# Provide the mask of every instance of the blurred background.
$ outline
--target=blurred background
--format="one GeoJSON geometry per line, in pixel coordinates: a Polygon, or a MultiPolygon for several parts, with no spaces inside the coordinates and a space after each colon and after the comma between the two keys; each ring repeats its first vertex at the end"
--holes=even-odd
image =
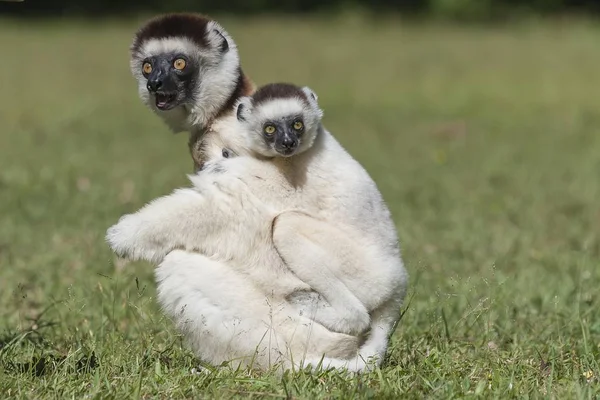
{"type": "Polygon", "coordinates": [[[23,398],[65,397],[123,398],[134,393],[150,398],[220,396],[230,389],[313,398],[325,391],[347,398],[374,390],[384,394],[411,393],[413,398],[453,398],[485,393],[499,398],[520,397],[590,398],[600,390],[600,267],[600,51],[600,25],[596,19],[600,2],[589,0],[353,0],[198,0],[140,1],[26,0],[22,2],[0,2],[0,378],[0,392],[23,398]],[[327,127],[375,179],[396,220],[411,287],[403,320],[392,341],[390,357],[382,373],[332,386],[320,377],[283,389],[279,379],[264,377],[258,382],[227,375],[193,381],[186,372],[197,365],[175,331],[156,306],[153,267],[146,263],[126,263],[114,257],[104,242],[104,232],[124,214],[133,212],[149,201],[187,184],[186,174],[192,171],[185,132],[174,136],[137,98],[137,88],[129,70],[128,49],[135,31],[148,17],[167,11],[199,11],[214,16],[237,41],[244,69],[258,85],[282,80],[310,86],[319,96],[327,127]],[[93,369],[92,374],[77,373],[82,362],[93,369]]]}

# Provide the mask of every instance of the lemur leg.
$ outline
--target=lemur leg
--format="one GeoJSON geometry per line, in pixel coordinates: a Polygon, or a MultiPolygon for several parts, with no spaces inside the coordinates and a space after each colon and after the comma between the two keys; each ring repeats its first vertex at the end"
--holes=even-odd
{"type": "MultiPolygon", "coordinates": [[[[273,241],[280,255],[290,270],[317,292],[325,298],[331,307],[324,307],[311,300],[308,305],[304,302],[303,306],[312,312],[312,318],[334,331],[351,334],[359,334],[368,328],[370,320],[368,311],[361,301],[353,294],[341,279],[343,274],[365,268],[366,262],[359,252],[360,246],[337,229],[304,213],[295,211],[288,211],[278,215],[273,222],[273,241]]],[[[301,294],[296,300],[302,301],[305,296],[301,294]]],[[[292,295],[290,301],[295,300],[292,295]]]]}
{"type": "Polygon", "coordinates": [[[371,316],[372,318],[370,329],[367,339],[361,347],[357,358],[349,363],[349,368],[355,366],[359,366],[363,368],[368,367],[376,367],[380,366],[384,359],[388,348],[391,332],[394,325],[400,316],[402,299],[404,298],[404,294],[405,288],[400,288],[395,298],[390,299],[374,311],[371,316]],[[365,367],[362,366],[366,362],[365,367]]]}
{"type": "Polygon", "coordinates": [[[373,370],[381,365],[385,357],[389,343],[391,331],[394,325],[400,316],[400,311],[402,300],[404,297],[405,287],[398,288],[398,290],[395,297],[390,299],[376,310],[372,314],[372,319],[367,339],[362,345],[355,357],[348,359],[338,359],[325,357],[321,359],[315,358],[307,358],[304,362],[303,366],[315,369],[319,367],[322,369],[344,369],[356,373],[373,370]]]}
{"type": "Polygon", "coordinates": [[[155,271],[157,286],[157,298],[165,314],[172,318],[178,328],[185,336],[194,353],[203,361],[215,366],[228,361],[234,369],[239,365],[246,367],[253,363],[260,368],[268,368],[270,359],[275,363],[279,356],[279,346],[285,350],[285,342],[274,331],[262,326],[261,315],[268,315],[268,310],[250,285],[241,282],[242,275],[238,276],[226,265],[212,260],[199,254],[176,250],[167,255],[155,271]],[[244,310],[239,308],[243,304],[244,310]]]}
{"type": "Polygon", "coordinates": [[[359,343],[356,337],[329,331],[323,326],[307,318],[298,316],[297,310],[286,303],[276,304],[274,300],[259,290],[241,274],[226,263],[215,261],[197,253],[175,250],[167,255],[156,271],[159,301],[166,314],[171,317],[185,335],[197,356],[204,361],[214,365],[229,362],[234,366],[252,366],[263,370],[274,367],[285,369],[296,367],[305,359],[317,359],[324,355],[330,357],[350,358],[356,353],[359,343]]]}

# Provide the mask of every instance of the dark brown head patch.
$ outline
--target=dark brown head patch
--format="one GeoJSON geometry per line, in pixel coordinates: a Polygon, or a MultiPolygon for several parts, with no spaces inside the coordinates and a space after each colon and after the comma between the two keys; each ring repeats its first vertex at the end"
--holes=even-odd
{"type": "Polygon", "coordinates": [[[295,85],[287,83],[272,83],[261,87],[256,91],[252,97],[254,105],[257,105],[275,99],[295,98],[300,98],[309,105],[309,102],[303,90],[299,87],[295,85]]]}
{"type": "Polygon", "coordinates": [[[174,37],[184,37],[190,40],[200,47],[205,48],[209,46],[206,36],[207,25],[212,19],[200,14],[178,13],[163,15],[152,19],[139,29],[135,35],[131,50],[132,54],[137,54],[143,43],[151,39],[158,39],[174,37]]]}

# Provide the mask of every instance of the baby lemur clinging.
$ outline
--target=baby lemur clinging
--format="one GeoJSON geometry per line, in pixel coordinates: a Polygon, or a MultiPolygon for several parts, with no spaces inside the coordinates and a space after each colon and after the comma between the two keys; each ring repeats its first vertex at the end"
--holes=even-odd
{"type": "MultiPolygon", "coordinates": [[[[203,149],[209,160],[198,174],[190,176],[193,189],[181,189],[146,206],[137,213],[125,217],[108,232],[108,239],[117,254],[159,262],[171,250],[179,248],[199,252],[213,259],[225,260],[253,279],[264,293],[270,292],[277,301],[285,302],[292,296],[302,296],[302,288],[315,290],[327,300],[332,307],[300,310],[313,313],[311,318],[333,331],[355,335],[371,327],[368,339],[353,360],[326,358],[323,364],[361,370],[372,355],[380,363],[387,346],[387,335],[398,315],[398,310],[405,293],[407,277],[400,256],[396,232],[388,210],[375,184],[366,172],[321,125],[322,113],[317,103],[317,96],[309,89],[286,84],[272,84],[259,89],[252,97],[244,97],[236,104],[235,117],[217,120],[212,129],[215,134],[203,139],[203,149]]],[[[172,305],[180,296],[161,289],[159,282],[159,299],[166,310],[178,310],[186,304],[172,305]]],[[[190,318],[194,316],[173,312],[173,318],[190,318]]],[[[249,312],[243,303],[238,312],[249,312]]]]}

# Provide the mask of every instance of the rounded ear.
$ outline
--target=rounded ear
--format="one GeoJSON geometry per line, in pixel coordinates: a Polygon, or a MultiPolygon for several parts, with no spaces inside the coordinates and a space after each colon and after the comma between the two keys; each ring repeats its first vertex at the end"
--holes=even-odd
{"type": "Polygon", "coordinates": [[[311,89],[308,87],[306,86],[302,88],[302,90],[309,99],[310,100],[315,102],[316,103],[318,99],[318,97],[315,92],[311,89]]]}
{"type": "Polygon", "coordinates": [[[306,86],[301,89],[306,96],[309,102],[314,109],[319,118],[322,118],[324,113],[323,112],[319,107],[318,102],[318,97],[315,92],[311,89],[306,86]]]}
{"type": "Polygon", "coordinates": [[[238,121],[242,121],[240,122],[246,121],[252,110],[252,100],[250,97],[244,96],[246,97],[241,97],[238,101],[235,107],[236,107],[236,114],[238,121]]]}
{"type": "Polygon", "coordinates": [[[228,33],[215,21],[210,21],[207,26],[206,37],[209,44],[213,47],[217,49],[222,53],[226,52],[230,49],[229,37],[228,33]]]}
{"type": "Polygon", "coordinates": [[[220,51],[223,53],[229,50],[229,45],[226,37],[220,32],[215,30],[216,33],[221,36],[222,40],[221,46],[220,47],[220,51]]]}

